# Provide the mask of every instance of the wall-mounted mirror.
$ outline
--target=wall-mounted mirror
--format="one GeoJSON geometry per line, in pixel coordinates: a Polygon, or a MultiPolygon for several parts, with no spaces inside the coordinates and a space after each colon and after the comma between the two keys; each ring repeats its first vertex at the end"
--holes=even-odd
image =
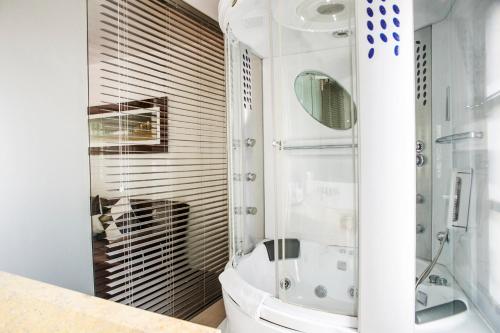
{"type": "Polygon", "coordinates": [[[296,95],[304,109],[315,119],[324,125],[330,128],[340,130],[346,130],[351,128],[357,117],[356,111],[356,107],[352,101],[351,95],[336,81],[324,73],[313,71],[299,73],[295,80],[294,87],[296,95]]]}

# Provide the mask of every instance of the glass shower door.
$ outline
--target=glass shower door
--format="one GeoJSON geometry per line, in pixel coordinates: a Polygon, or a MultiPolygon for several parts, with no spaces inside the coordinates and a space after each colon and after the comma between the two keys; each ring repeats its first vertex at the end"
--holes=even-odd
{"type": "Polygon", "coordinates": [[[274,253],[278,253],[276,264],[276,289],[280,300],[322,311],[356,317],[357,311],[357,210],[356,144],[357,116],[353,58],[354,36],[352,32],[354,1],[343,7],[328,6],[323,8],[329,15],[308,12],[299,6],[295,8],[285,1],[273,1],[272,11],[273,69],[273,101],[275,152],[275,197],[274,253]],[[290,8],[299,12],[304,10],[304,15],[297,21],[291,21],[287,14],[290,8]]]}
{"type": "MultiPolygon", "coordinates": [[[[500,30],[500,1],[490,0],[478,1],[456,0],[446,19],[432,26],[432,76],[427,77],[432,81],[432,132],[432,142],[427,146],[432,153],[432,231],[428,239],[432,247],[432,257],[438,262],[428,276],[417,289],[416,310],[417,323],[424,323],[429,319],[423,310],[451,304],[450,312],[441,312],[445,317],[464,311],[472,312],[463,329],[473,328],[475,332],[489,331],[481,318],[485,318],[496,331],[500,330],[498,311],[500,304],[500,271],[499,267],[500,221],[500,195],[498,157],[500,148],[497,137],[500,130],[500,71],[498,39],[500,30]],[[448,231],[448,240],[443,243],[441,236],[448,231]],[[481,316],[473,315],[479,311],[481,316]]],[[[417,259],[417,272],[424,269],[417,259]]],[[[421,245],[417,234],[417,251],[421,245]]]]}
{"type": "Polygon", "coordinates": [[[454,3],[445,27],[448,35],[448,75],[450,95],[450,131],[441,134],[435,141],[450,157],[448,173],[450,184],[447,220],[447,226],[450,231],[449,252],[447,257],[443,258],[443,263],[450,269],[459,288],[456,298],[463,292],[485,317],[496,330],[500,330],[500,320],[498,316],[498,309],[500,305],[500,276],[498,267],[499,259],[500,230],[498,166],[499,141],[496,133],[500,132],[499,110],[500,82],[498,41],[500,29],[500,1],[488,0],[471,3],[470,1],[459,0],[454,3]]]}

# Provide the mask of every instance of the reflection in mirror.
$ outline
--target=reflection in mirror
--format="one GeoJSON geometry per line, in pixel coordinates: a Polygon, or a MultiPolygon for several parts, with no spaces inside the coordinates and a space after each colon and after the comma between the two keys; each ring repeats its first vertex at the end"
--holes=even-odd
{"type": "Polygon", "coordinates": [[[330,128],[340,130],[346,130],[351,128],[353,122],[356,123],[356,108],[352,100],[350,95],[340,84],[330,77],[320,72],[310,71],[299,73],[295,81],[294,86],[296,95],[304,109],[315,119],[324,125],[330,128]]]}

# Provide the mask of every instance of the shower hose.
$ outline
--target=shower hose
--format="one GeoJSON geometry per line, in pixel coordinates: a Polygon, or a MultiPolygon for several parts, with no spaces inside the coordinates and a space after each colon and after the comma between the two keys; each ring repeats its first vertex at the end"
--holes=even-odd
{"type": "Polygon", "coordinates": [[[430,263],[417,279],[416,282],[415,289],[417,289],[420,284],[428,277],[438,260],[442,252],[444,246],[448,239],[449,232],[448,228],[444,234],[444,235],[445,236],[440,239],[440,246],[436,254],[430,263]]]}

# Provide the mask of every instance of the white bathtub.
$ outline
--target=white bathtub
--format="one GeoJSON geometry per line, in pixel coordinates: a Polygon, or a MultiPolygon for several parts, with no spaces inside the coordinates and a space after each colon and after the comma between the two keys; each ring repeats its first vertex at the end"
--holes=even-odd
{"type": "MultiPolygon", "coordinates": [[[[447,279],[448,283],[446,286],[432,285],[427,280],[419,286],[418,290],[424,292],[428,295],[427,306],[425,306],[416,301],[416,310],[418,311],[455,300],[459,300],[465,303],[467,307],[467,311],[441,319],[422,324],[416,324],[415,333],[491,333],[493,331],[482,317],[474,305],[460,287],[450,272],[445,266],[438,264],[434,268],[431,274],[438,275],[447,279]]],[[[429,263],[423,260],[417,259],[416,266],[416,270],[419,275],[429,263]]]]}
{"type": "Polygon", "coordinates": [[[291,283],[290,288],[281,291],[281,300],[274,297],[276,284],[275,275],[275,262],[269,261],[267,251],[263,243],[258,244],[253,252],[241,258],[235,268],[229,263],[224,274],[231,273],[232,279],[221,279],[227,318],[225,333],[235,333],[308,332],[315,333],[328,332],[332,333],[357,332],[357,317],[349,315],[356,311],[356,288],[352,282],[355,278],[354,252],[349,248],[322,245],[306,241],[300,241],[300,258],[285,260],[282,278],[287,277],[291,283]],[[315,295],[315,289],[319,285],[328,293],[322,298],[315,295]]]}
{"type": "MultiPolygon", "coordinates": [[[[261,243],[257,245],[253,252],[239,259],[238,264],[228,263],[224,273],[226,278],[221,278],[227,319],[222,329],[224,333],[258,333],[293,332],[320,333],[324,332],[337,333],[357,332],[357,318],[351,315],[357,309],[356,298],[352,296],[352,283],[355,279],[355,255],[350,248],[323,246],[309,241],[300,241],[300,257],[296,259],[287,259],[281,276],[291,279],[291,287],[285,291],[281,290],[281,299],[275,298],[275,263],[270,261],[265,246],[261,243]],[[327,296],[322,298],[316,296],[314,289],[321,284],[327,291],[327,296]]],[[[426,282],[418,288],[428,294],[427,307],[416,302],[416,310],[420,310],[454,300],[462,300],[467,306],[467,311],[462,313],[416,326],[415,333],[481,333],[492,332],[470,301],[445,267],[436,264],[433,274],[437,274],[448,279],[449,286],[435,286],[426,282]]],[[[417,272],[422,271],[428,263],[417,259],[417,272]]]]}

